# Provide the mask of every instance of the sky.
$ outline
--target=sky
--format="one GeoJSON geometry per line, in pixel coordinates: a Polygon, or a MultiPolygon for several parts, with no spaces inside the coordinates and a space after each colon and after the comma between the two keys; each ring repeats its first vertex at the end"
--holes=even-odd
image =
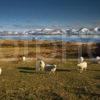
{"type": "Polygon", "coordinates": [[[98,25],[100,21],[100,0],[0,0],[0,30],[15,30],[19,31],[24,30],[29,30],[34,28],[45,27],[73,27],[83,26],[87,25],[88,26],[93,24],[98,25]]]}

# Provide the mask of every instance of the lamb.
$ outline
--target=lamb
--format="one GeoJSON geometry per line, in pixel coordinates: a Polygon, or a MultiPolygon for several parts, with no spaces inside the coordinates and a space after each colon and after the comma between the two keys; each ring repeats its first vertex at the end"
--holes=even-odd
{"type": "Polygon", "coordinates": [[[81,68],[80,71],[81,74],[82,72],[82,71],[87,69],[87,62],[85,61],[83,62],[82,62],[76,65],[80,68],[81,68]]]}
{"type": "Polygon", "coordinates": [[[2,69],[0,67],[0,76],[2,73],[2,69]]]}

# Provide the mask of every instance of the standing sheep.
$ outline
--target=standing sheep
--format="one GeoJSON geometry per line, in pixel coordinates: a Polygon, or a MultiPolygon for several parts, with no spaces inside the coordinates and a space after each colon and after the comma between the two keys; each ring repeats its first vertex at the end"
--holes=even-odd
{"type": "Polygon", "coordinates": [[[98,55],[96,58],[97,63],[100,63],[100,57],[98,55]]]}
{"type": "Polygon", "coordinates": [[[100,57],[98,55],[96,58],[92,58],[92,62],[95,63],[100,63],[100,57]]]}
{"type": "Polygon", "coordinates": [[[39,59],[37,59],[36,64],[36,72],[41,70],[44,71],[45,69],[45,62],[43,60],[39,59]]]}
{"type": "Polygon", "coordinates": [[[42,60],[40,60],[40,70],[44,71],[45,67],[45,62],[42,60]]]}
{"type": "Polygon", "coordinates": [[[82,73],[82,71],[87,69],[87,62],[85,61],[83,62],[82,62],[76,65],[80,68],[80,73],[82,73]]]}
{"type": "Polygon", "coordinates": [[[57,65],[54,64],[52,65],[47,64],[46,66],[46,70],[50,71],[50,73],[55,73],[56,69],[57,69],[57,65]]]}
{"type": "Polygon", "coordinates": [[[24,55],[22,58],[23,61],[26,61],[26,57],[24,55]]]}

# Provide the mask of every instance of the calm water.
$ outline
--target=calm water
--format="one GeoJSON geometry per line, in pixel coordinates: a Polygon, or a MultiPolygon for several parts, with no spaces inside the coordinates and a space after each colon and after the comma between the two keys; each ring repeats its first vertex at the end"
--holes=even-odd
{"type": "Polygon", "coordinates": [[[100,35],[96,36],[98,35],[93,36],[95,35],[88,35],[90,36],[83,35],[85,36],[80,35],[82,36],[78,36],[72,35],[73,36],[59,35],[27,35],[19,36],[15,36],[11,35],[13,36],[0,36],[0,39],[3,40],[7,40],[11,39],[16,40],[35,40],[33,39],[40,40],[59,40],[57,41],[61,40],[59,41],[73,42],[100,42],[100,35]]]}

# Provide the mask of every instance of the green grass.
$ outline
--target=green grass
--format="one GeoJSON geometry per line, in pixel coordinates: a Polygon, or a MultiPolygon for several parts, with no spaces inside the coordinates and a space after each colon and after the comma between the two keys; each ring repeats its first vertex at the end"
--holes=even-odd
{"type": "MultiPolygon", "coordinates": [[[[17,63],[13,62],[0,62],[0,67],[1,67],[3,71],[1,76],[0,77],[0,100],[100,100],[100,64],[93,64],[89,62],[88,63],[88,70],[80,74],[76,67],[77,61],[68,61],[64,62],[56,61],[56,60],[52,62],[55,63],[58,65],[57,70],[55,74],[49,74],[49,72],[40,72],[36,73],[35,70],[35,62],[21,62],[17,63]]],[[[50,61],[49,63],[51,63],[50,61]]]]}

